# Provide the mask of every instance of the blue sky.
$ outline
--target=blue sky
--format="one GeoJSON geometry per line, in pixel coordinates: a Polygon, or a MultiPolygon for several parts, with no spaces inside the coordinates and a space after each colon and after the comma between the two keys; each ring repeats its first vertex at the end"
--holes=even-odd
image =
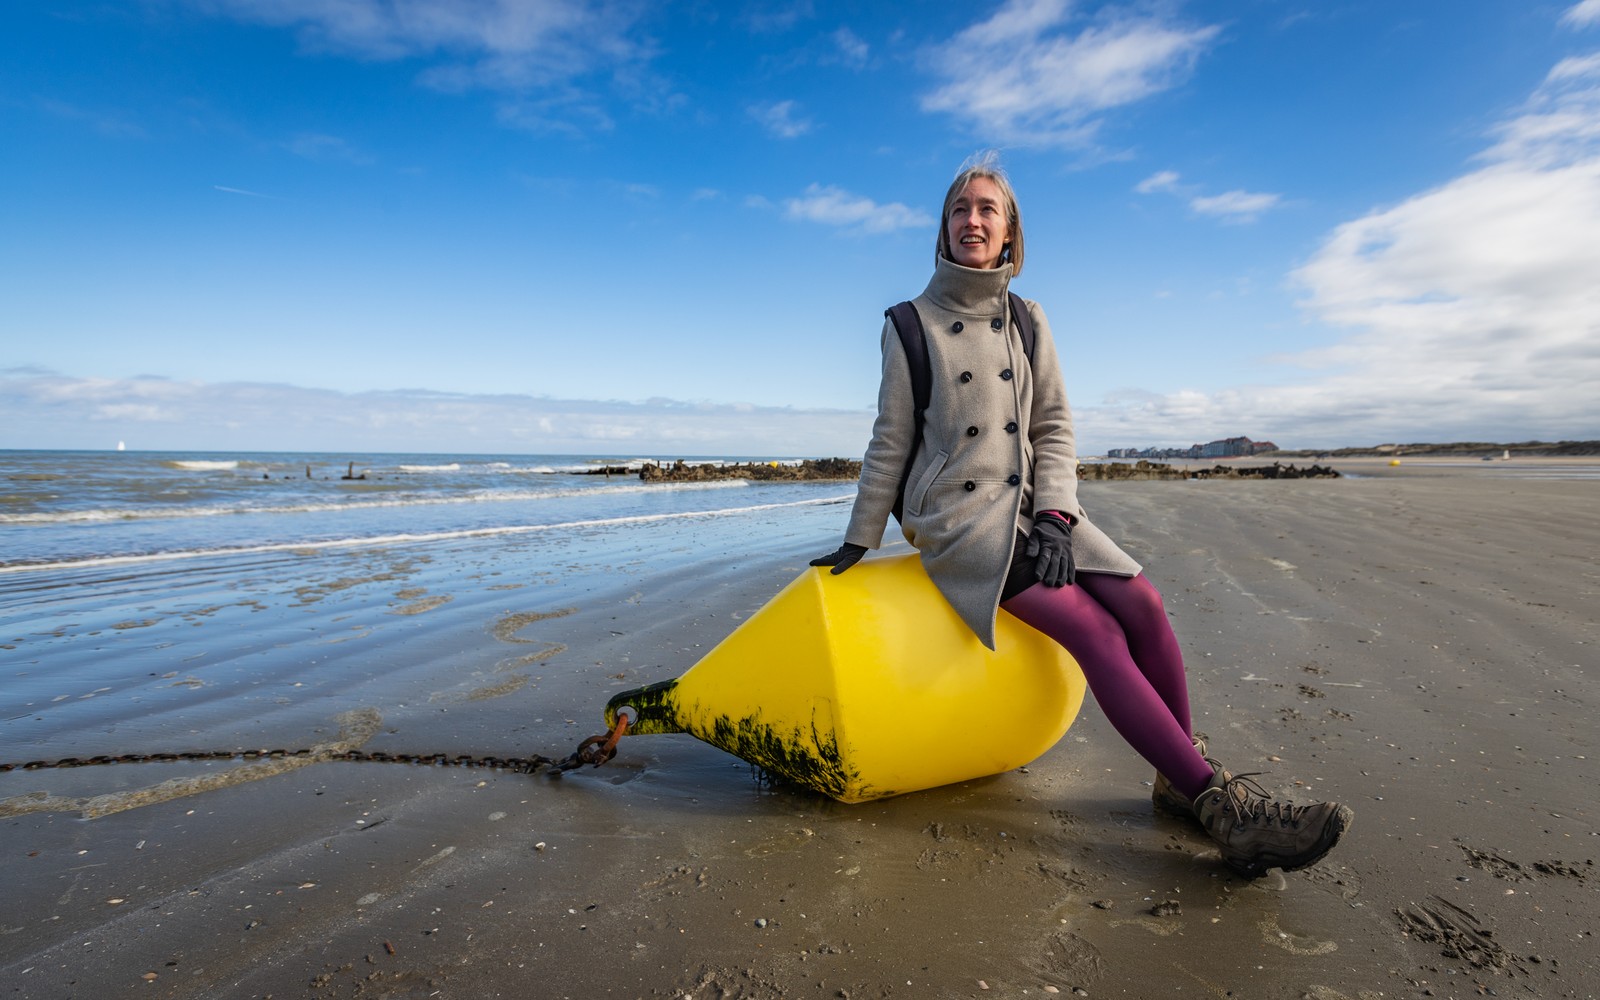
{"type": "Polygon", "coordinates": [[[0,71],[0,447],[497,452],[605,454],[859,455],[874,415],[882,309],[926,284],[943,188],[968,155],[999,148],[1022,202],[1029,255],[1014,289],[1043,303],[1056,333],[1083,452],[1245,435],[1311,448],[1394,441],[1600,438],[1600,17],[1600,1],[1350,0],[1107,3],[1021,0],[998,5],[437,0],[162,0],[62,3],[10,4],[0,71]]]}

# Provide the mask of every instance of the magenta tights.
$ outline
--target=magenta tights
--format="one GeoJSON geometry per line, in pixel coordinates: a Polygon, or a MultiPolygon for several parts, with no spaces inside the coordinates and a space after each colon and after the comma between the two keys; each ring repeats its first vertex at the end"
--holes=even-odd
{"type": "Polygon", "coordinates": [[[1052,588],[1037,583],[1003,604],[1006,611],[1061,644],[1078,662],[1101,709],[1117,731],[1140,754],[1189,798],[1197,797],[1213,779],[1212,769],[1194,747],[1182,654],[1166,616],[1159,591],[1142,575],[1129,578],[1100,573],[1078,572],[1075,585],[1052,588]]]}

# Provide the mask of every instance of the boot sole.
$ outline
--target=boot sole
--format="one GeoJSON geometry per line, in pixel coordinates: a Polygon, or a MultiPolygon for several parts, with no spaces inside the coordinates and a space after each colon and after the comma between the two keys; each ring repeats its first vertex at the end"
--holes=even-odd
{"type": "Polygon", "coordinates": [[[1341,805],[1325,824],[1317,843],[1310,853],[1296,857],[1288,864],[1263,860],[1237,861],[1224,858],[1229,867],[1237,873],[1252,879],[1264,876],[1271,868],[1279,867],[1286,872],[1298,871],[1316,864],[1328,854],[1353,823],[1353,810],[1341,805]]]}

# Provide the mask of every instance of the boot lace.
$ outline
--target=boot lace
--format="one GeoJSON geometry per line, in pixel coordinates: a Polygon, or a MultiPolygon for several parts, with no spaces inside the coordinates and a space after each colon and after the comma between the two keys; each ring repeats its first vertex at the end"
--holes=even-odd
{"type": "Polygon", "coordinates": [[[1261,771],[1234,775],[1225,781],[1222,789],[1228,801],[1242,821],[1261,824],[1273,823],[1285,827],[1298,827],[1301,819],[1308,807],[1278,801],[1257,782],[1253,780],[1261,771]]]}

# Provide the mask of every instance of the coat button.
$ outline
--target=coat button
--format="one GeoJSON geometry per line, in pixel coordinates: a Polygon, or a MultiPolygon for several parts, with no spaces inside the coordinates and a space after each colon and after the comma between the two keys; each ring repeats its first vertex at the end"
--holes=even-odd
{"type": "Polygon", "coordinates": [[[952,326],[952,332],[958,334],[962,332],[964,328],[964,324],[960,321],[955,321],[952,326]]]}
{"type": "Polygon", "coordinates": [[[998,331],[1002,329],[1004,325],[1003,319],[997,317],[992,319],[990,325],[993,330],[998,331]]]}
{"type": "Polygon", "coordinates": [[[999,376],[1004,380],[1011,380],[1013,377],[1012,369],[1003,369],[999,376]]]}
{"type": "Polygon", "coordinates": [[[979,428],[976,426],[969,426],[966,432],[968,436],[977,436],[979,433],[979,428]]]}
{"type": "Polygon", "coordinates": [[[1017,474],[1012,474],[1007,481],[1009,484],[1014,486],[1020,484],[1020,476],[1017,474]]]}
{"type": "Polygon", "coordinates": [[[964,482],[964,489],[969,492],[976,490],[976,485],[974,481],[969,481],[964,482]]]}
{"type": "Polygon", "coordinates": [[[973,377],[972,373],[969,371],[965,371],[960,374],[959,378],[962,383],[967,383],[971,381],[973,377]]]}
{"type": "Polygon", "coordinates": [[[1011,421],[1005,426],[1005,430],[1009,433],[1017,433],[1019,428],[1017,423],[1015,421],[1011,421]]]}

